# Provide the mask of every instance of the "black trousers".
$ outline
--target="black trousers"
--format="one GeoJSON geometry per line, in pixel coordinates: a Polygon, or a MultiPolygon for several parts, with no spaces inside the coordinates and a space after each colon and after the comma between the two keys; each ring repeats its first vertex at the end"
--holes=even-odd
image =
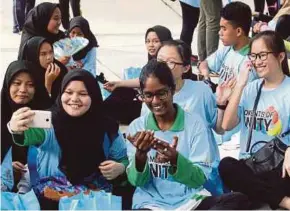
{"type": "MultiPolygon", "coordinates": [[[[237,193],[233,192],[234,193],[230,193],[224,194],[220,196],[210,196],[204,199],[194,210],[248,210],[252,208],[252,204],[250,200],[249,200],[247,196],[241,193],[237,193]]],[[[146,208],[144,208],[146,209],[142,208],[138,210],[151,210],[146,208]]]]}
{"type": "Polygon", "coordinates": [[[79,16],[81,15],[80,4],[80,0],[59,0],[60,8],[62,16],[62,23],[64,28],[67,29],[69,28],[70,15],[69,14],[69,2],[70,4],[72,9],[73,15],[73,17],[79,16]]]}
{"type": "Polygon", "coordinates": [[[17,32],[22,30],[24,23],[28,13],[35,5],[35,0],[13,0],[13,31],[17,32]]]}
{"type": "Polygon", "coordinates": [[[219,173],[224,184],[228,189],[235,191],[240,192],[248,196],[251,201],[257,202],[261,202],[266,203],[270,205],[272,209],[277,209],[282,199],[286,196],[290,196],[290,177],[282,178],[282,167],[276,170],[258,175],[255,175],[249,167],[245,165],[244,160],[237,160],[231,157],[227,157],[222,159],[219,166],[219,173]]]}
{"type": "Polygon", "coordinates": [[[118,88],[114,90],[110,96],[104,101],[104,110],[105,114],[121,123],[122,124],[130,124],[132,121],[140,116],[142,106],[142,102],[136,99],[138,97],[136,97],[138,93],[137,91],[131,88],[125,88],[121,87],[123,88],[118,88]]]}
{"type": "MultiPolygon", "coordinates": [[[[265,0],[254,0],[254,5],[256,13],[257,12],[263,13],[265,6],[265,0]]],[[[266,0],[268,6],[275,4],[278,1],[276,0],[266,0]]],[[[270,15],[273,16],[275,15],[277,11],[275,11],[269,10],[270,15]]]]}
{"type": "Polygon", "coordinates": [[[290,35],[290,15],[284,15],[280,17],[279,18],[277,22],[275,31],[278,32],[283,39],[287,39],[290,35]]]}
{"type": "Polygon", "coordinates": [[[199,8],[196,8],[182,2],[180,2],[182,11],[182,29],[180,37],[181,41],[182,40],[190,46],[191,46],[194,31],[198,23],[199,15],[199,8]]]}
{"type": "Polygon", "coordinates": [[[233,193],[227,193],[220,196],[210,196],[204,199],[195,210],[248,210],[252,208],[252,203],[247,196],[241,193],[235,192],[231,192],[233,193]]]}

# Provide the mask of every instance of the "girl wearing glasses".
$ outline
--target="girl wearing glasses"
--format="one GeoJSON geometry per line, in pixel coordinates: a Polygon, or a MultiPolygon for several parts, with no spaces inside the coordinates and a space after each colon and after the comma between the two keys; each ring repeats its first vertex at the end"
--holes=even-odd
{"type": "MultiPolygon", "coordinates": [[[[226,109],[222,125],[225,130],[230,130],[241,122],[241,143],[240,160],[228,157],[223,159],[220,164],[219,169],[220,174],[225,185],[231,190],[240,192],[249,196],[253,201],[266,203],[270,205],[273,210],[279,207],[290,209],[290,149],[286,150],[284,163],[280,168],[267,172],[259,174],[254,174],[250,168],[246,166],[243,158],[249,157],[246,147],[247,137],[249,133],[250,120],[252,111],[259,87],[262,86],[261,94],[255,115],[255,122],[252,135],[250,149],[257,142],[263,140],[268,141],[281,134],[290,128],[290,124],[289,120],[290,114],[290,94],[289,96],[290,85],[289,70],[283,40],[277,33],[270,31],[265,31],[254,37],[250,44],[250,50],[249,59],[251,60],[246,69],[240,73],[239,78],[226,109]],[[260,79],[247,84],[247,80],[253,65],[260,79]]],[[[289,135],[281,139],[285,144],[290,145],[289,135]]],[[[253,148],[254,152],[258,150],[263,146],[258,146],[253,148]]]]}
{"type": "MultiPolygon", "coordinates": [[[[157,60],[166,63],[172,72],[176,87],[175,88],[173,98],[174,103],[176,103],[187,112],[194,114],[199,114],[207,126],[211,144],[210,143],[211,152],[214,156],[216,170],[220,159],[217,144],[211,129],[213,129],[218,133],[222,134],[223,130],[221,126],[224,111],[222,105],[226,104],[226,99],[224,100],[220,97],[215,98],[215,97],[211,90],[204,82],[194,81],[186,79],[191,73],[191,67],[190,63],[191,53],[191,48],[187,44],[180,40],[164,41],[157,54],[157,60]],[[217,108],[217,102],[220,107],[220,109],[217,108]]],[[[218,194],[222,193],[221,183],[219,178],[216,174],[217,170],[210,176],[210,180],[206,187],[214,194],[218,194]]],[[[150,111],[146,103],[143,103],[142,108],[141,115],[148,114],[150,111]]]]}
{"type": "Polygon", "coordinates": [[[210,173],[214,154],[210,151],[211,145],[208,130],[206,125],[198,115],[194,114],[190,114],[174,102],[173,98],[176,88],[173,74],[169,67],[163,62],[159,62],[154,59],[149,61],[143,68],[140,77],[140,82],[141,90],[144,101],[150,110],[150,113],[138,118],[131,123],[128,129],[127,138],[127,152],[129,160],[129,165],[127,169],[128,179],[136,188],[133,198],[133,209],[171,210],[176,209],[184,210],[203,209],[248,209],[249,204],[246,196],[239,193],[228,194],[218,197],[208,196],[209,193],[205,190],[203,186],[210,173]]]}

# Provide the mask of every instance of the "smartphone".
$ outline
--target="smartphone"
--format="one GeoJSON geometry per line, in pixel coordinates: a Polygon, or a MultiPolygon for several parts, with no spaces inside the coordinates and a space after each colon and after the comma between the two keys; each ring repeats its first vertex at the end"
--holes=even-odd
{"type": "Polygon", "coordinates": [[[35,114],[32,123],[30,125],[31,128],[50,128],[52,127],[51,120],[51,113],[50,111],[34,110],[32,111],[36,113],[35,114]]]}

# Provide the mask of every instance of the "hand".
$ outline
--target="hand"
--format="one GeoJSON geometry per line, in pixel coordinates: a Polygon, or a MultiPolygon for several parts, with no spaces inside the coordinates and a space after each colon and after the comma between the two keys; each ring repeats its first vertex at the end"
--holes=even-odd
{"type": "Polygon", "coordinates": [[[102,162],[99,167],[100,170],[104,177],[108,180],[112,180],[114,179],[123,173],[124,173],[125,169],[125,166],[121,163],[116,162],[111,160],[107,160],[107,161],[102,162]]]}
{"type": "Polygon", "coordinates": [[[154,140],[154,132],[150,131],[143,131],[141,132],[137,132],[132,138],[129,134],[127,137],[127,138],[136,148],[138,152],[138,153],[147,154],[150,150],[153,144],[154,140]]]}
{"type": "Polygon", "coordinates": [[[290,177],[290,148],[288,147],[285,153],[285,156],[282,168],[282,178],[285,178],[288,173],[288,177],[290,177]]]}
{"type": "Polygon", "coordinates": [[[14,132],[24,132],[24,131],[29,129],[29,125],[32,123],[33,119],[33,118],[35,114],[31,109],[27,107],[23,107],[14,112],[11,118],[10,123],[10,129],[14,132]]]}
{"type": "Polygon", "coordinates": [[[267,25],[267,23],[259,21],[259,22],[254,25],[253,30],[256,34],[257,33],[261,32],[261,28],[263,25],[267,25]]]}
{"type": "Polygon", "coordinates": [[[65,56],[61,57],[57,60],[59,61],[63,64],[65,65],[68,64],[69,61],[71,57],[69,56],[65,56]]]}
{"type": "Polygon", "coordinates": [[[249,75],[252,70],[253,65],[252,65],[251,61],[247,61],[245,67],[246,68],[242,68],[239,73],[236,85],[239,87],[243,88],[247,85],[248,81],[249,75]]]}
{"type": "Polygon", "coordinates": [[[173,143],[171,144],[168,143],[161,140],[157,138],[154,138],[154,143],[153,147],[159,154],[157,160],[163,162],[168,162],[168,160],[171,164],[176,166],[177,164],[177,157],[178,153],[176,149],[177,147],[178,141],[178,137],[175,136],[173,139],[173,143]]]}
{"type": "Polygon", "coordinates": [[[75,68],[82,68],[84,66],[82,61],[80,59],[79,61],[75,61],[75,68]]]}
{"type": "Polygon", "coordinates": [[[16,172],[20,172],[24,173],[27,172],[27,167],[18,161],[14,161],[16,162],[12,162],[13,170],[16,172]]]}
{"type": "Polygon", "coordinates": [[[232,91],[236,84],[236,79],[234,78],[229,78],[228,80],[224,82],[217,86],[216,93],[216,100],[218,105],[226,105],[226,104],[229,99],[231,95],[232,91]]]}
{"type": "Polygon", "coordinates": [[[49,93],[51,93],[51,88],[53,83],[56,79],[60,73],[60,69],[57,64],[52,63],[50,64],[49,65],[46,70],[45,77],[45,85],[49,93]]]}
{"type": "Polygon", "coordinates": [[[105,87],[103,88],[110,92],[112,92],[117,88],[120,86],[120,82],[118,81],[112,81],[105,83],[103,87],[105,87]]]}

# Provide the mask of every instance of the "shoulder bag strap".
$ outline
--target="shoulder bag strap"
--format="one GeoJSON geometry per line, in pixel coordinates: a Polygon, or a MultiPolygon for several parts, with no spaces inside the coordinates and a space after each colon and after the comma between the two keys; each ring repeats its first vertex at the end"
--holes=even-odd
{"type": "Polygon", "coordinates": [[[260,98],[261,92],[264,82],[264,80],[263,80],[258,90],[258,91],[254,104],[253,110],[250,121],[250,125],[248,137],[247,141],[246,152],[249,152],[251,143],[252,135],[253,130],[255,121],[256,112],[258,104],[260,98]]]}

